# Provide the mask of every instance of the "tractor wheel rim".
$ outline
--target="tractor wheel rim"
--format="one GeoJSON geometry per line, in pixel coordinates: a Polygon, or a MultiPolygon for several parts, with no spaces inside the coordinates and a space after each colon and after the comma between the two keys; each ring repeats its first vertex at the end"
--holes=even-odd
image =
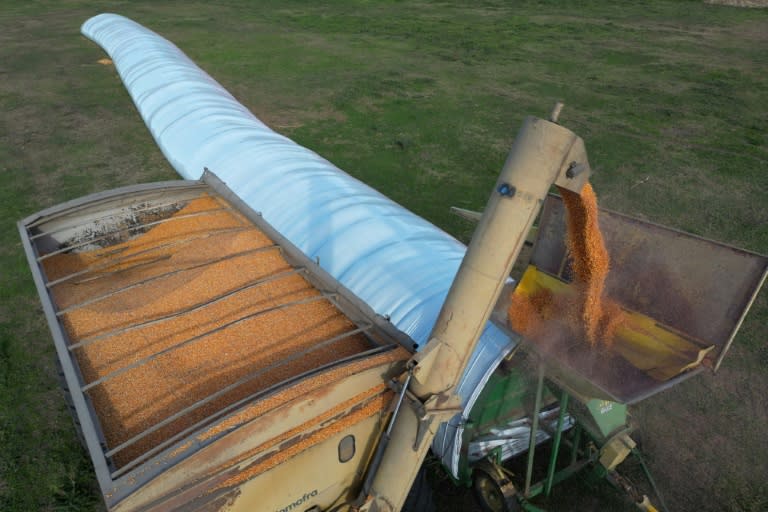
{"type": "Polygon", "coordinates": [[[479,479],[479,484],[480,490],[486,502],[492,510],[500,512],[504,511],[503,503],[503,499],[500,492],[495,483],[489,478],[484,476],[479,479]]]}

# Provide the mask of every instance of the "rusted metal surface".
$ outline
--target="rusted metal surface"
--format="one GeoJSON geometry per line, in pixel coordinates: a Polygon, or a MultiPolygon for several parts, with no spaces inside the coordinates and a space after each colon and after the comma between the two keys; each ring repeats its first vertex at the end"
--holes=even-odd
{"type": "Polygon", "coordinates": [[[199,512],[222,512],[231,509],[235,504],[241,493],[240,489],[237,488],[221,496],[198,508],[199,512]]]}

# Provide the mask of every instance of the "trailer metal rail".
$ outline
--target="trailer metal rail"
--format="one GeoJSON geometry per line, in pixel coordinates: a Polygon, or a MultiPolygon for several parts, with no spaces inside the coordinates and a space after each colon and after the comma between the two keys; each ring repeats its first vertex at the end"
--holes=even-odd
{"type": "Polygon", "coordinates": [[[371,309],[269,225],[258,213],[250,209],[212,173],[207,170],[200,181],[177,181],[127,187],[92,195],[44,210],[17,223],[62,369],[63,386],[71,399],[74,414],[103,492],[118,501],[165,469],[159,457],[203,429],[226,419],[245,405],[298,382],[344,364],[376,356],[400,346],[413,351],[414,342],[371,309]],[[320,338],[265,365],[254,367],[166,416],[153,418],[150,424],[118,441],[104,432],[109,415],[92,394],[123,377],[186,348],[235,329],[259,317],[288,314],[312,303],[326,303],[346,318],[351,327],[320,338]],[[73,337],[72,316],[124,297],[129,298],[139,289],[150,290],[163,280],[177,279],[227,260],[267,253],[278,253],[289,265],[176,310],[114,326],[101,331],[73,337]],[[85,354],[117,339],[145,329],[152,329],[254,290],[290,278],[303,278],[315,292],[242,312],[213,327],[103,372],[95,378],[85,354]],[[97,287],[168,262],[170,250],[183,250],[205,241],[214,243],[222,235],[238,234],[253,228],[261,231],[272,243],[226,254],[181,268],[171,268],[68,303],[56,294],[62,287],[97,287]],[[239,225],[213,229],[131,251],[118,245],[171,222],[230,211],[244,222],[239,225]],[[82,267],[50,279],[45,269],[55,258],[89,251],[108,254],[112,259],[89,261],[82,267]],[[294,374],[286,370],[290,365],[352,339],[362,341],[364,349],[337,353],[313,368],[294,374]],[[210,196],[222,206],[191,213],[182,212],[184,205],[202,196],[210,196]],[[185,417],[189,421],[158,442],[142,445],[185,417]],[[276,382],[266,380],[259,390],[264,375],[277,371],[288,372],[276,382]]]}

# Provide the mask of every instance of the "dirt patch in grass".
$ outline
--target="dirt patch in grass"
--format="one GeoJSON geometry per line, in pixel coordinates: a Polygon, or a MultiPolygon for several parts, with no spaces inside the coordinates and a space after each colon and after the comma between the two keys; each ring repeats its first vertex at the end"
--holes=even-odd
{"type": "Polygon", "coordinates": [[[705,0],[705,3],[709,4],[718,5],[722,5],[736,7],[759,8],[764,8],[768,7],[768,0],[705,0]]]}
{"type": "MultiPolygon", "coordinates": [[[[766,28],[766,24],[759,21],[747,21],[731,28],[725,32],[728,37],[751,41],[764,44],[768,42],[768,31],[766,28]]],[[[766,0],[766,7],[768,7],[768,0],[766,0]]]]}

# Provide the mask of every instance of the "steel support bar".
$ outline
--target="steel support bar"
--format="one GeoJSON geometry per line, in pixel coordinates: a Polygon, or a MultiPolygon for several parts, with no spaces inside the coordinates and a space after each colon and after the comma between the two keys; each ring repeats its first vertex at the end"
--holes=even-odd
{"type": "Polygon", "coordinates": [[[51,208],[44,210],[33,216],[34,220],[26,219],[22,221],[24,228],[28,230],[64,216],[112,201],[117,197],[126,198],[138,193],[145,202],[156,193],[161,197],[167,194],[178,190],[189,191],[199,190],[202,194],[208,186],[198,181],[180,180],[176,179],[157,183],[126,186],[106,192],[97,193],[51,208]]]}
{"type": "Polygon", "coordinates": [[[206,307],[226,299],[241,292],[270,282],[307,271],[303,268],[297,268],[291,270],[268,275],[208,300],[174,312],[170,314],[158,317],[117,329],[101,334],[82,339],[78,342],[68,346],[69,351],[73,351],[78,348],[90,345],[98,341],[138,329],[143,328],[163,322],[206,307]]]}
{"type": "Polygon", "coordinates": [[[636,456],[640,463],[643,471],[655,494],[659,501],[661,508],[664,512],[669,512],[669,509],[668,509],[661,493],[656,484],[655,480],[645,462],[644,458],[639,450],[635,448],[632,449],[632,454],[636,456]]]}
{"type": "MultiPolygon", "coordinates": [[[[280,388],[285,387],[300,380],[350,361],[361,360],[381,353],[391,348],[391,346],[381,346],[365,352],[344,358],[316,368],[311,371],[286,380],[268,388],[249,395],[227,406],[210,416],[197,422],[148,450],[135,459],[129,462],[110,474],[110,477],[114,480],[127,473],[133,468],[192,433],[224,417],[229,413],[235,411],[246,403],[254,401],[275,391],[280,388]]],[[[203,405],[194,404],[189,408],[196,408],[203,405]]],[[[163,426],[168,425],[164,422],[163,426]]]]}
{"type": "Polygon", "coordinates": [[[87,391],[124,373],[143,365],[169,353],[189,345],[206,337],[248,320],[290,307],[301,305],[326,299],[325,295],[317,295],[283,304],[276,305],[242,317],[232,321],[159,351],[149,356],[140,359],[130,364],[113,371],[89,383],[81,388],[83,392],[87,391]]]}
{"type": "MultiPolygon", "coordinates": [[[[113,271],[104,272],[75,282],[74,284],[79,285],[84,284],[108,277],[111,277],[117,274],[133,271],[139,268],[151,266],[161,262],[172,259],[172,254],[166,254],[154,258],[150,260],[141,261],[133,265],[123,267],[113,271]]],[[[50,289],[60,284],[82,275],[88,274],[91,270],[86,269],[46,283],[46,287],[50,289]]]]}
{"type": "Polygon", "coordinates": [[[231,259],[269,250],[282,250],[278,245],[273,244],[231,254],[188,267],[171,271],[144,279],[126,286],[86,300],[82,302],[67,307],[56,312],[56,316],[59,317],[72,311],[108,298],[149,283],[188,271],[206,267],[231,259]]]}
{"type": "MultiPolygon", "coordinates": [[[[130,213],[134,215],[153,210],[172,209],[177,212],[181,207],[181,202],[177,200],[173,201],[173,202],[147,206],[148,207],[133,209],[130,213]],[[180,207],[177,209],[170,208],[174,206],[178,206],[180,207]]],[[[49,231],[45,231],[29,236],[30,240],[34,240],[57,233],[72,229],[78,228],[81,224],[70,224],[68,225],[60,226],[55,229],[49,231]]],[[[121,210],[112,214],[89,218],[89,222],[99,222],[109,218],[112,218],[125,215],[121,210]]],[[[35,224],[36,225],[51,221],[48,217],[44,217],[42,220],[35,224]]],[[[35,227],[31,225],[27,227],[35,227]]]]}
{"type": "Polygon", "coordinates": [[[572,447],[570,464],[573,465],[576,463],[578,456],[581,440],[582,433],[582,429],[581,424],[577,422],[574,428],[574,437],[572,447]]]}
{"type": "Polygon", "coordinates": [[[313,345],[302,351],[295,353],[284,359],[251,373],[201,400],[187,407],[140,433],[116,447],[106,452],[105,455],[109,457],[133,444],[141,439],[187,414],[203,406],[217,398],[269,371],[305,356],[310,353],[347,337],[369,330],[373,326],[369,325],[368,326],[351,330],[313,345]]]}
{"type": "MultiPolygon", "coordinates": [[[[574,464],[555,472],[553,483],[555,485],[566,480],[589,465],[594,460],[587,458],[578,461],[574,464]]],[[[543,480],[536,483],[531,486],[529,494],[526,498],[532,498],[543,493],[545,483],[543,480]]]]}
{"type": "Polygon", "coordinates": [[[384,453],[389,443],[393,429],[401,408],[404,399],[407,393],[413,374],[413,368],[410,368],[402,385],[398,396],[397,401],[388,425],[380,440],[373,458],[370,465],[359,496],[357,500],[357,506],[361,505],[370,493],[371,487],[384,453]]]}
{"type": "Polygon", "coordinates": [[[560,445],[562,434],[562,430],[567,410],[569,400],[569,396],[564,390],[561,395],[560,408],[556,429],[553,440],[553,444],[550,458],[547,477],[545,487],[545,495],[549,496],[551,492],[560,445]]]}
{"type": "MultiPolygon", "coordinates": [[[[230,234],[244,231],[249,228],[238,227],[234,228],[225,228],[206,233],[202,235],[189,237],[158,245],[126,255],[98,264],[89,266],[84,269],[51,281],[45,285],[49,288],[82,275],[107,269],[134,258],[140,255],[150,253],[158,250],[185,244],[194,241],[208,238],[225,234],[230,234]]],[[[93,278],[100,278],[135,269],[139,266],[150,264],[161,260],[170,258],[173,255],[164,255],[159,258],[145,262],[141,262],[134,266],[121,268],[117,270],[101,273],[93,278]]],[[[86,281],[80,281],[79,284],[86,281]]]]}
{"type": "Polygon", "coordinates": [[[529,445],[524,491],[524,496],[529,498],[535,456],[536,444],[536,435],[538,431],[539,417],[543,393],[545,368],[542,362],[540,363],[538,369],[537,384],[534,407],[531,423],[529,445]]]}

